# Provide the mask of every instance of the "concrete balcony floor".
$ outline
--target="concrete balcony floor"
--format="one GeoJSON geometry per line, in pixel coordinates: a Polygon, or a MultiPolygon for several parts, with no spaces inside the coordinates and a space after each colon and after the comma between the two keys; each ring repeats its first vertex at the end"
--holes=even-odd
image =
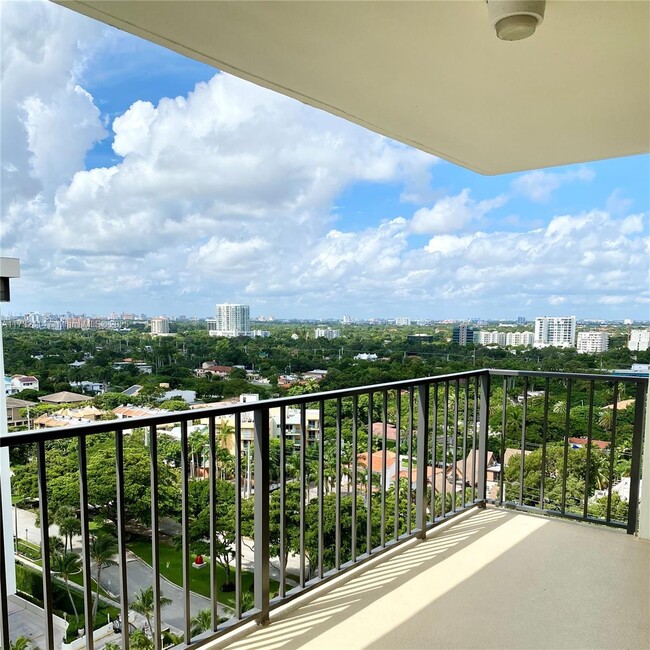
{"type": "Polygon", "coordinates": [[[276,611],[270,624],[209,645],[236,650],[259,650],[309,648],[329,650],[431,648],[591,648],[650,648],[650,544],[617,530],[497,509],[473,510],[468,515],[430,533],[426,540],[413,540],[349,574],[276,611]]]}

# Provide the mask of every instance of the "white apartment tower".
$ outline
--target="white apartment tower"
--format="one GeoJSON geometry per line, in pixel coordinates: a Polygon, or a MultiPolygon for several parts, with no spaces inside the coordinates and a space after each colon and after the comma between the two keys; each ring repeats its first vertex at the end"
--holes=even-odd
{"type": "Polygon", "coordinates": [[[169,319],[161,316],[162,317],[151,318],[151,335],[164,335],[169,334],[169,319]]]}
{"type": "Polygon", "coordinates": [[[608,342],[609,336],[607,332],[597,331],[589,331],[585,332],[579,332],[577,336],[577,353],[600,353],[608,350],[609,340],[608,342]]]}
{"type": "Polygon", "coordinates": [[[225,303],[227,304],[216,304],[216,318],[208,320],[208,330],[210,335],[227,337],[250,336],[250,307],[247,305],[225,303]]]}
{"type": "Polygon", "coordinates": [[[315,329],[314,334],[314,338],[325,338],[329,340],[340,337],[340,330],[335,329],[329,328],[319,328],[315,329]]]}
{"type": "Polygon", "coordinates": [[[576,320],[575,316],[569,316],[565,317],[536,317],[534,335],[535,333],[534,347],[541,348],[550,346],[566,348],[575,347],[576,343],[576,320]]]}
{"type": "Polygon", "coordinates": [[[650,346],[650,328],[645,330],[631,330],[627,348],[631,351],[646,351],[650,346]]]}

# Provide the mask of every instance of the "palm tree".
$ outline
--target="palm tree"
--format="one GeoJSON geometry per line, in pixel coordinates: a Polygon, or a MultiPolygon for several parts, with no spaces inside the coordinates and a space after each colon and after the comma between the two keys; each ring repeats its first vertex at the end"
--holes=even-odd
{"type": "Polygon", "coordinates": [[[58,536],[50,536],[49,539],[50,556],[53,558],[54,556],[63,552],[68,549],[65,548],[64,543],[58,536]]]}
{"type": "Polygon", "coordinates": [[[96,567],[96,591],[95,600],[93,608],[93,620],[96,615],[98,607],[99,599],[100,581],[102,569],[117,564],[112,558],[117,553],[117,544],[115,538],[106,533],[101,533],[91,538],[90,547],[90,556],[96,567]]]}
{"type": "Polygon", "coordinates": [[[212,617],[210,609],[202,609],[190,620],[191,628],[191,636],[193,637],[212,628],[212,617]]]}
{"type": "Polygon", "coordinates": [[[553,413],[560,414],[566,414],[566,402],[561,400],[555,403],[552,408],[553,413]]]}
{"type": "Polygon", "coordinates": [[[148,650],[154,648],[154,643],[146,634],[143,630],[137,629],[130,634],[129,639],[129,643],[130,647],[134,650],[148,650]]]}
{"type": "Polygon", "coordinates": [[[56,553],[53,558],[52,566],[52,570],[56,573],[60,574],[65,583],[67,592],[72,605],[75,617],[78,618],[78,613],[75,602],[71,594],[69,586],[69,580],[72,575],[81,572],[81,559],[76,553],[70,552],[56,553]]]}
{"type": "MultiPolygon", "coordinates": [[[[136,612],[142,614],[146,618],[148,627],[153,637],[153,629],[151,619],[154,613],[154,600],[153,587],[149,587],[145,589],[140,589],[131,603],[131,609],[136,612]]],[[[160,599],[160,607],[162,608],[172,603],[171,599],[161,596],[160,599]]]]}
{"type": "Polygon", "coordinates": [[[33,645],[30,639],[24,636],[18,636],[14,642],[10,642],[10,650],[38,650],[38,647],[33,645]]]}
{"type": "Polygon", "coordinates": [[[612,430],[614,419],[613,409],[608,408],[604,408],[600,410],[598,421],[598,424],[604,429],[609,432],[612,430]]]}

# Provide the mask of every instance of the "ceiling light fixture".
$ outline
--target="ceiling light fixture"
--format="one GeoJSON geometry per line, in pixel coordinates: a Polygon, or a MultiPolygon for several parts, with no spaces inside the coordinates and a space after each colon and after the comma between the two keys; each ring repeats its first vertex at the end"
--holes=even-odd
{"type": "Polygon", "coordinates": [[[496,31],[497,37],[502,40],[513,41],[528,38],[534,33],[538,25],[543,22],[546,0],[486,0],[490,19],[496,31]]]}

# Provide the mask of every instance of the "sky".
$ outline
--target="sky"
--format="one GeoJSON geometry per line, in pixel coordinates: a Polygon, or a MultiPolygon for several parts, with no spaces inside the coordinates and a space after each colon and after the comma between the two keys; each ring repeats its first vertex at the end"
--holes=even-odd
{"type": "Polygon", "coordinates": [[[165,315],[211,316],[220,302],[249,303],[252,314],[279,318],[402,317],[421,319],[507,318],[564,315],[602,319],[650,320],[650,156],[640,156],[492,177],[482,176],[84,17],[50,2],[33,1],[1,3],[1,255],[21,259],[22,278],[12,282],[12,301],[3,313],[45,312],[96,315],[125,312],[165,315]]]}

